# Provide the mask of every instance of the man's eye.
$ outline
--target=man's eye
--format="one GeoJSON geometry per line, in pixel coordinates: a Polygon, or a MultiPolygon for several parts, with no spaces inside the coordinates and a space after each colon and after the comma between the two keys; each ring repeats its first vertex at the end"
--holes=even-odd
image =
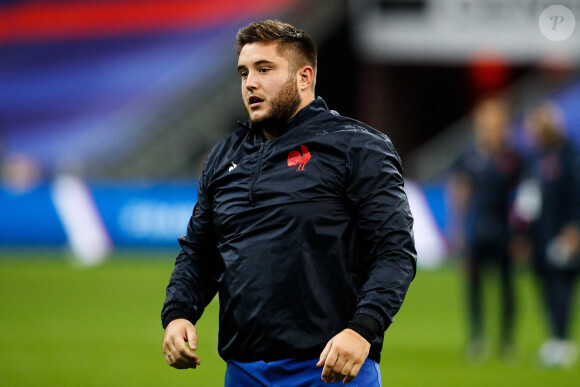
{"type": "Polygon", "coordinates": [[[241,78],[245,79],[246,77],[247,79],[248,73],[246,72],[241,72],[240,74],[241,78]]]}
{"type": "Polygon", "coordinates": [[[265,73],[271,69],[268,68],[261,68],[260,67],[259,72],[264,73],[265,73]]]}

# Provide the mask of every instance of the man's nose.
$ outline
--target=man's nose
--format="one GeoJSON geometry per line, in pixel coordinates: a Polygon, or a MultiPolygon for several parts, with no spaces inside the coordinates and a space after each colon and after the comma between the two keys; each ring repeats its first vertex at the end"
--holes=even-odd
{"type": "Polygon", "coordinates": [[[258,85],[256,81],[256,77],[251,73],[250,72],[247,76],[246,81],[246,88],[250,90],[256,89],[258,86],[258,85]]]}

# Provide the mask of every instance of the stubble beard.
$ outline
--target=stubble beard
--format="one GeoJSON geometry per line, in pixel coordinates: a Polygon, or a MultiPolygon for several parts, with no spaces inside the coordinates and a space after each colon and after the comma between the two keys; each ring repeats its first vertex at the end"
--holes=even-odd
{"type": "Polygon", "coordinates": [[[285,122],[292,117],[302,102],[294,76],[290,76],[287,82],[280,87],[277,94],[270,100],[270,113],[256,120],[252,120],[248,108],[246,111],[254,128],[255,128],[279,135],[285,128],[285,122]]]}

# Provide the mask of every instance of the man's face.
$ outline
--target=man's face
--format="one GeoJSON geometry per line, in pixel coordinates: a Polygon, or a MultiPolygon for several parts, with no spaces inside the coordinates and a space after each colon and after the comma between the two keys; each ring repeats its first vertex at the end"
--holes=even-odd
{"type": "Polygon", "coordinates": [[[501,101],[491,100],[481,103],[475,110],[475,132],[478,142],[484,147],[488,149],[492,149],[501,147],[507,139],[508,132],[507,128],[509,121],[509,114],[506,106],[501,101]]]}
{"type": "Polygon", "coordinates": [[[301,99],[298,89],[296,77],[292,73],[290,63],[287,59],[276,52],[277,42],[270,43],[256,43],[246,44],[241,50],[238,61],[238,71],[241,77],[241,91],[245,107],[251,122],[255,124],[264,124],[282,122],[294,116],[301,103],[301,99]]]}

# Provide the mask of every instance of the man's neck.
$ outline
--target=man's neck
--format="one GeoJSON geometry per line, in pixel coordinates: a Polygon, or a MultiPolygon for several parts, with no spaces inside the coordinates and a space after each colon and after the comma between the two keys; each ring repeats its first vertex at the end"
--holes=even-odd
{"type": "Polygon", "coordinates": [[[279,138],[285,131],[281,130],[273,129],[265,130],[267,129],[262,129],[261,131],[264,138],[269,141],[272,140],[279,138]]]}

